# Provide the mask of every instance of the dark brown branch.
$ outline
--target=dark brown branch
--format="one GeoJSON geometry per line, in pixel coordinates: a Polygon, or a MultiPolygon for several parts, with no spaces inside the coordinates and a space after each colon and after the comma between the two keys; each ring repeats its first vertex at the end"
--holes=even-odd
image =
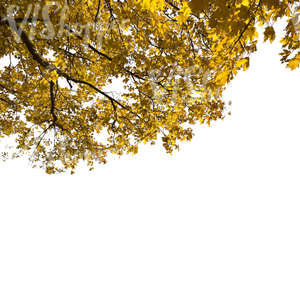
{"type": "Polygon", "coordinates": [[[98,5],[96,14],[94,20],[94,21],[96,24],[97,20],[100,10],[101,0],[98,0],[98,5]]]}
{"type": "Polygon", "coordinates": [[[51,129],[53,126],[53,124],[51,124],[40,134],[38,143],[36,144],[35,151],[32,153],[34,154],[40,145],[44,137],[50,128],[51,129]]]}
{"type": "MultiPolygon", "coordinates": [[[[92,84],[83,80],[78,79],[74,78],[61,70],[55,66],[46,61],[39,55],[34,46],[26,34],[22,29],[20,34],[19,32],[19,34],[21,39],[32,56],[35,61],[45,68],[51,70],[55,70],[58,74],[58,75],[63,77],[67,80],[74,82],[74,83],[83,84],[90,87],[91,88],[107,98],[112,102],[116,103],[117,104],[121,107],[127,110],[136,115],[134,112],[133,112],[127,107],[122,104],[118,101],[96,87],[92,84]]],[[[17,34],[20,29],[21,28],[18,25],[16,26],[17,34]]]]}
{"type": "Polygon", "coordinates": [[[235,42],[229,50],[230,53],[240,41],[246,31],[249,27],[254,20],[255,22],[256,14],[256,13],[259,7],[260,7],[261,1],[262,0],[260,0],[258,4],[257,5],[257,6],[253,15],[248,22],[244,28],[241,32],[239,36],[236,40],[235,42]]]}
{"type": "MultiPolygon", "coordinates": [[[[90,49],[99,55],[103,57],[104,57],[110,61],[112,61],[112,58],[97,49],[89,43],[85,44],[87,45],[89,49],[90,49]]],[[[67,25],[64,26],[64,27],[67,31],[71,33],[80,40],[82,41],[85,39],[73,30],[67,25]]]]}
{"type": "MultiPolygon", "coordinates": [[[[55,69],[58,73],[60,75],[66,78],[68,80],[66,81],[70,81],[77,82],[74,80],[70,78],[72,77],[67,78],[65,73],[59,71],[58,69],[42,59],[35,49],[33,45],[24,31],[22,29],[20,37],[22,41],[23,41],[33,57],[33,59],[37,61],[40,65],[46,68],[54,70],[55,69]]],[[[100,56],[102,56],[110,61],[114,60],[111,57],[97,49],[89,43],[87,43],[88,48],[100,56]]],[[[77,33],[73,30],[67,25],[63,26],[67,31],[71,33],[80,40],[84,42],[84,38],[77,33]]],[[[125,68],[123,70],[136,78],[141,80],[146,81],[146,79],[137,74],[136,74],[129,70],[125,68]]],[[[17,24],[21,22],[25,19],[19,18],[17,18],[13,20],[16,23],[16,30],[18,31],[20,28],[17,24]]],[[[8,20],[0,20],[1,25],[6,24],[4,25],[9,25],[9,24],[8,20]]],[[[169,91],[166,87],[159,82],[153,82],[156,84],[169,91]]],[[[117,99],[112,101],[118,103],[117,99]]],[[[40,21],[42,20],[36,19],[34,21],[40,21]]],[[[29,19],[28,21],[33,21],[33,20],[29,19]]],[[[101,93],[103,96],[102,92],[101,93]]],[[[108,98],[106,95],[105,96],[108,98]]]]}
{"type": "Polygon", "coordinates": [[[0,102],[1,101],[9,105],[14,106],[15,106],[15,103],[13,101],[2,98],[0,98],[0,102]]]}
{"type": "Polygon", "coordinates": [[[165,2],[171,6],[173,8],[178,11],[181,9],[172,3],[172,2],[165,0],[165,2]]]}
{"type": "Polygon", "coordinates": [[[54,70],[55,68],[54,66],[50,66],[52,65],[48,62],[42,59],[43,58],[39,55],[34,46],[24,31],[25,30],[21,30],[21,33],[18,33],[18,30],[20,30],[20,28],[17,24],[16,29],[17,31],[15,32],[19,34],[19,36],[32,56],[34,60],[40,64],[41,66],[45,68],[54,70]]]}
{"type": "Polygon", "coordinates": [[[57,117],[55,113],[55,103],[54,86],[54,82],[52,81],[50,81],[50,93],[51,107],[50,111],[53,118],[53,122],[55,126],[56,125],[57,119],[57,117]]]}
{"type": "MultiPolygon", "coordinates": [[[[90,44],[88,42],[87,45],[88,47],[99,55],[102,56],[111,61],[113,59],[104,53],[98,50],[90,44]]],[[[64,28],[66,30],[70,33],[71,33],[79,39],[83,41],[83,37],[82,37],[73,30],[67,25],[65,25],[64,28]]],[[[4,19],[0,20],[0,25],[5,25],[10,26],[8,19],[4,19]]],[[[25,20],[22,18],[14,18],[16,19],[11,20],[16,23],[21,23],[25,20]]],[[[42,21],[44,20],[30,18],[26,21],[29,22],[42,21]]]]}

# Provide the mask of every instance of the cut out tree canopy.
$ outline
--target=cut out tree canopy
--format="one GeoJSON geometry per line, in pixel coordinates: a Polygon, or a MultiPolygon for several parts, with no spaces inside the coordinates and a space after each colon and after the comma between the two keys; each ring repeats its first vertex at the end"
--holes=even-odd
{"type": "Polygon", "coordinates": [[[209,124],[213,121],[224,118],[227,112],[221,95],[227,85],[239,71],[249,68],[249,57],[256,49],[259,25],[263,29],[265,41],[274,41],[276,33],[273,26],[283,16],[286,22],[285,34],[281,40],[282,46],[281,61],[293,70],[299,66],[300,0],[227,0],[199,1],[163,0],[63,0],[50,1],[8,0],[0,3],[0,133],[2,140],[14,145],[3,152],[3,158],[27,155],[34,166],[41,166],[49,173],[61,172],[69,169],[73,171],[80,160],[85,159],[91,168],[95,162],[105,162],[108,154],[137,153],[139,144],[161,140],[166,151],[171,153],[181,141],[190,140],[193,135],[192,126],[197,123],[209,124]]]}

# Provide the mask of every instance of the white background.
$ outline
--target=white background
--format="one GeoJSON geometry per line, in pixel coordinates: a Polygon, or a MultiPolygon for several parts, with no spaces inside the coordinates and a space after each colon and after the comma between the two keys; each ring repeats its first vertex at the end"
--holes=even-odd
{"type": "Polygon", "coordinates": [[[144,146],[138,155],[113,159],[106,166],[98,166],[92,173],[81,167],[75,175],[49,176],[38,170],[32,170],[26,161],[18,160],[0,164],[0,300],[117,300],[121,299],[140,300],[208,300],[212,299],[249,300],[300,299],[300,193],[299,188],[300,156],[299,136],[300,122],[299,71],[292,72],[281,66],[278,55],[281,46],[276,44],[260,46],[257,54],[252,57],[250,70],[239,74],[228,89],[225,96],[226,101],[233,100],[232,117],[216,123],[210,128],[198,126],[193,142],[182,145],[180,152],[169,157],[160,147],[144,146]]]}

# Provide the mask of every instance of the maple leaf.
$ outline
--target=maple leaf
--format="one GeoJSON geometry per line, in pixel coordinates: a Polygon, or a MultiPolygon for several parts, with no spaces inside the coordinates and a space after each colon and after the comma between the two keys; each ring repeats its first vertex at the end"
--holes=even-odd
{"type": "Polygon", "coordinates": [[[70,170],[72,174],[80,160],[85,160],[91,171],[95,163],[105,163],[109,154],[121,155],[126,153],[137,154],[140,143],[154,144],[159,139],[168,153],[180,148],[178,143],[192,140],[194,123],[209,124],[225,117],[226,111],[222,96],[224,89],[239,71],[249,69],[249,58],[256,49],[259,25],[264,28],[264,39],[272,42],[276,38],[275,23],[285,16],[286,22],[285,36],[281,40],[282,46],[281,61],[291,69],[299,68],[299,34],[298,21],[300,0],[281,1],[267,0],[219,0],[209,1],[190,0],[139,0],[51,1],[9,0],[0,5],[0,139],[9,136],[15,137],[15,150],[11,151],[11,156],[27,155],[34,166],[40,166],[49,174],[70,170]]]}

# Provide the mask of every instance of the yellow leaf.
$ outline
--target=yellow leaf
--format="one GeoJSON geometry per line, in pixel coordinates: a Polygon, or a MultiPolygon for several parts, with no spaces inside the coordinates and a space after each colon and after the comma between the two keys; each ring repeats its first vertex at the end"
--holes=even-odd
{"type": "Polygon", "coordinates": [[[300,61],[300,59],[295,58],[295,59],[290,60],[287,66],[289,68],[292,70],[297,69],[295,68],[299,67],[300,61]]]}
{"type": "Polygon", "coordinates": [[[225,85],[227,82],[229,73],[228,71],[224,71],[217,75],[216,80],[217,81],[219,85],[225,85]]]}

